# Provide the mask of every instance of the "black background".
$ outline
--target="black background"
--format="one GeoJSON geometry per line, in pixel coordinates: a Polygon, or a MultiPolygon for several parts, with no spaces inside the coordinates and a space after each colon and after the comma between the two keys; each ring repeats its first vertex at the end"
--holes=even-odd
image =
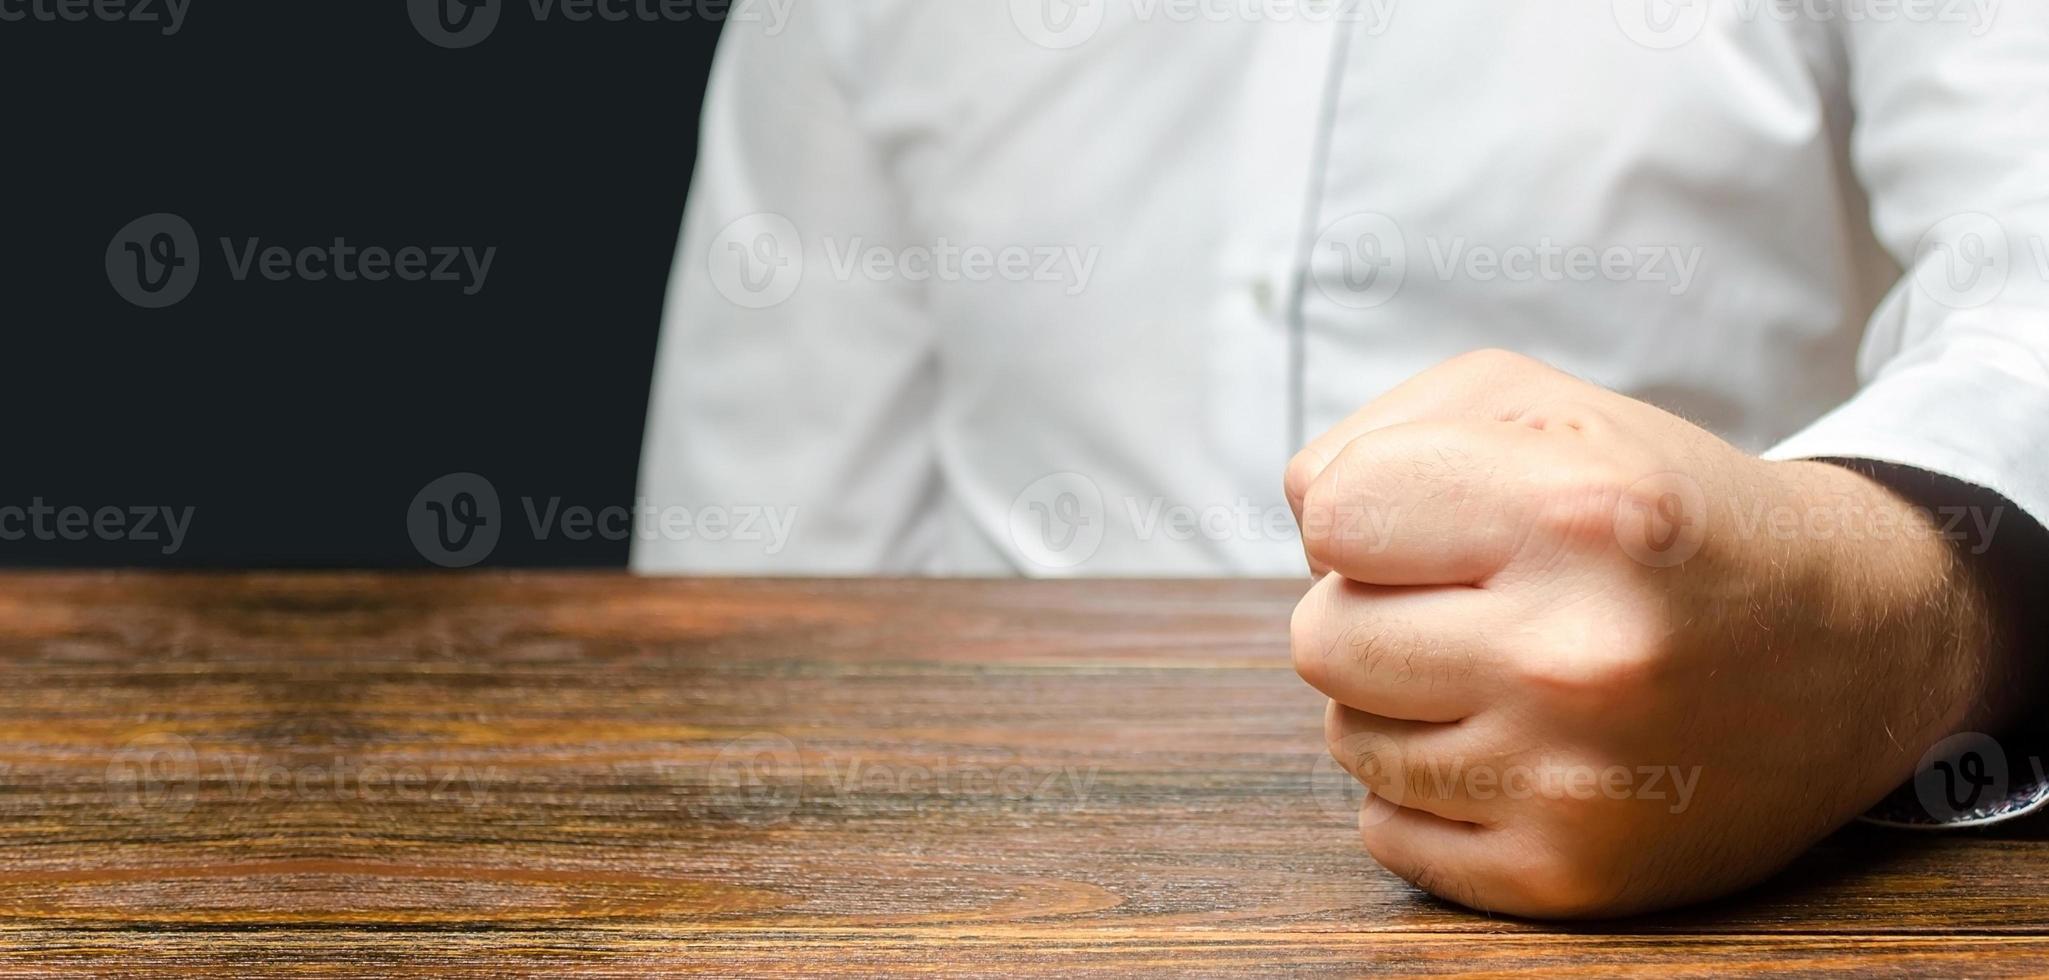
{"type": "MultiPolygon", "coordinates": [[[[0,541],[0,566],[425,567],[406,532],[405,510],[424,485],[447,472],[474,471],[492,480],[516,529],[520,497],[596,508],[631,504],[662,296],[694,155],[698,110],[719,16],[653,23],[536,21],[527,0],[505,0],[497,28],[476,47],[448,51],[414,30],[404,1],[193,0],[178,35],[146,23],[0,22],[6,190],[0,212],[1,407],[8,429],[0,465],[0,505],[196,507],[183,549],[164,557],[161,541],[0,541]],[[477,296],[446,282],[234,281],[222,256],[222,237],[290,246],[496,245],[495,263],[477,296]],[[110,239],[127,223],[153,211],[180,214],[198,233],[202,266],[195,290],[175,307],[140,310],[113,291],[103,261],[110,239]]],[[[624,562],[627,542],[507,532],[488,565],[605,566],[624,562]]]]}

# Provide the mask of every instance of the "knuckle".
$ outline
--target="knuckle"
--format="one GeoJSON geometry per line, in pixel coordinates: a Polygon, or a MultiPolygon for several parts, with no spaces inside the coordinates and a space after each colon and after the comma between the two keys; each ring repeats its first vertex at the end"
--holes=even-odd
{"type": "Polygon", "coordinates": [[[1641,706],[1649,695],[1657,668],[1653,658],[1601,649],[1549,656],[1525,669],[1525,678],[1557,703],[1595,711],[1632,709],[1641,706]]]}
{"type": "Polygon", "coordinates": [[[1305,448],[1294,455],[1287,464],[1283,479],[1283,489],[1289,499],[1298,503],[1304,503],[1316,477],[1326,464],[1324,460],[1316,451],[1305,448]]]}
{"type": "Polygon", "coordinates": [[[1612,418],[1600,408],[1577,398],[1565,398],[1560,400],[1547,401],[1531,407],[1521,413],[1520,420],[1531,427],[1547,431],[1568,430],[1594,436],[1602,436],[1613,432],[1615,428],[1612,418]]]}
{"type": "Polygon", "coordinates": [[[1532,903],[1524,896],[1525,886],[1499,870],[1475,863],[1454,854],[1420,851],[1393,837],[1376,835],[1369,828],[1361,828],[1368,852],[1386,868],[1418,889],[1443,899],[1478,911],[1536,915],[1541,914],[1530,910],[1532,903]]]}
{"type": "Polygon", "coordinates": [[[1402,876],[1417,888],[1446,900],[1472,909],[1488,909],[1489,897],[1486,890],[1478,885],[1469,877],[1455,872],[1444,864],[1426,860],[1414,864],[1406,869],[1402,876]]]}
{"type": "Polygon", "coordinates": [[[1525,370],[1540,363],[1533,359],[1505,348],[1479,348],[1456,356],[1445,363],[1445,367],[1451,370],[1489,376],[1501,373],[1525,370]]]}
{"type": "Polygon", "coordinates": [[[1582,620],[1576,623],[1553,624],[1546,632],[1549,636],[1516,662],[1523,681],[1554,694],[1610,707],[1620,707],[1630,700],[1646,693],[1659,673],[1666,656],[1666,644],[1649,628],[1630,625],[1629,616],[1610,609],[1601,612],[1599,623],[1582,620]]]}
{"type": "Polygon", "coordinates": [[[1344,660],[1362,673],[1375,673],[1382,667],[1381,662],[1393,646],[1391,628],[1386,624],[1369,619],[1348,624],[1333,647],[1333,652],[1341,654],[1344,660]]]}
{"type": "Polygon", "coordinates": [[[1619,906],[1624,881],[1601,870],[1602,863],[1558,855],[1545,855],[1530,862],[1510,879],[1517,913],[1541,918],[1566,919],[1597,917],[1619,906]]]}
{"type": "Polygon", "coordinates": [[[1576,550],[1592,552],[1604,550],[1615,543],[1614,521],[1617,506],[1628,483],[1617,470],[1604,466],[1573,465],[1535,478],[1535,492],[1531,496],[1530,530],[1547,541],[1562,543],[1576,550]]]}
{"type": "Polygon", "coordinates": [[[1348,543],[1349,533],[1340,518],[1342,504],[1337,491],[1326,481],[1319,481],[1311,486],[1301,501],[1301,529],[1305,550],[1314,558],[1328,564],[1345,553],[1348,543]]]}
{"type": "Polygon", "coordinates": [[[1328,509],[1333,505],[1337,490],[1332,486],[1330,481],[1315,481],[1307,485],[1299,499],[1303,514],[1304,523],[1311,525],[1328,525],[1328,509]]]}
{"type": "Polygon", "coordinates": [[[1296,673],[1313,687],[1322,688],[1327,675],[1325,654],[1322,641],[1326,604],[1320,595],[1321,585],[1314,588],[1297,603],[1291,615],[1289,630],[1291,661],[1296,673]]]}
{"type": "Polygon", "coordinates": [[[1661,500],[1669,490],[1667,483],[1657,478],[1658,474],[1654,473],[1648,476],[1638,475],[1633,478],[1622,474],[1611,476],[1612,486],[1613,506],[1618,512],[1657,513],[1661,500]]]}

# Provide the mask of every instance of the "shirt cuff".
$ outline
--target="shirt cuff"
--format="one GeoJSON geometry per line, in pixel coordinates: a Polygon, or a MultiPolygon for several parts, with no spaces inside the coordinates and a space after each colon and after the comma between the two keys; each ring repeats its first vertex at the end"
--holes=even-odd
{"type": "Polygon", "coordinates": [[[2049,415],[2049,386],[1988,363],[1960,357],[1925,361],[1891,368],[1840,406],[1762,455],[1769,460],[1853,458],[1901,465],[1935,473],[1993,491],[2039,523],[2049,526],[2049,415]]]}
{"type": "MultiPolygon", "coordinates": [[[[1889,463],[1931,472],[1994,492],[2040,524],[2049,526],[2049,455],[2049,388],[2025,375],[2039,364],[2013,364],[2019,373],[1954,350],[1949,356],[1891,367],[1850,400],[1762,455],[1771,460],[1846,458],[1889,463]]],[[[1990,736],[1971,734],[1954,736],[1930,751],[1913,781],[1895,791],[1862,818],[1867,822],[1901,828],[1944,829],[1984,826],[2049,809],[2049,781],[2039,752],[2010,753],[1990,736]],[[1957,740],[1978,740],[1960,748],[1957,740]]],[[[2033,748],[2043,748],[2049,739],[2036,739],[2033,748]]]]}

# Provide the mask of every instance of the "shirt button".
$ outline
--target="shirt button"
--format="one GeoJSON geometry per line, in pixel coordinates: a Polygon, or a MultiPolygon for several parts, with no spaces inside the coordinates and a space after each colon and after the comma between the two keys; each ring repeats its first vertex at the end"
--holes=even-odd
{"type": "Polygon", "coordinates": [[[1252,299],[1257,310],[1262,316],[1273,316],[1274,308],[1275,288],[1269,279],[1262,278],[1254,282],[1251,287],[1252,299]]]}

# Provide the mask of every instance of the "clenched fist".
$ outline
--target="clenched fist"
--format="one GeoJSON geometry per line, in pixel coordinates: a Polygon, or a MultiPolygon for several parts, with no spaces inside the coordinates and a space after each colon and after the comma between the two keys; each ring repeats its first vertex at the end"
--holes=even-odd
{"type": "Polygon", "coordinates": [[[1314,441],[1291,462],[1285,479],[1317,581],[1293,615],[1291,652],[1299,674],[1328,697],[1328,748],[1370,792],[1359,822],[1367,850],[1389,869],[1432,893],[1480,909],[1548,918],[1622,914],[1721,894],[1763,877],[1900,785],[1935,741],[1999,712],[1995,630],[1978,574],[1931,513],[1865,473],[1828,462],[1763,462],[1680,418],[1509,353],[1470,353],[1415,377],[1314,441]]]}

